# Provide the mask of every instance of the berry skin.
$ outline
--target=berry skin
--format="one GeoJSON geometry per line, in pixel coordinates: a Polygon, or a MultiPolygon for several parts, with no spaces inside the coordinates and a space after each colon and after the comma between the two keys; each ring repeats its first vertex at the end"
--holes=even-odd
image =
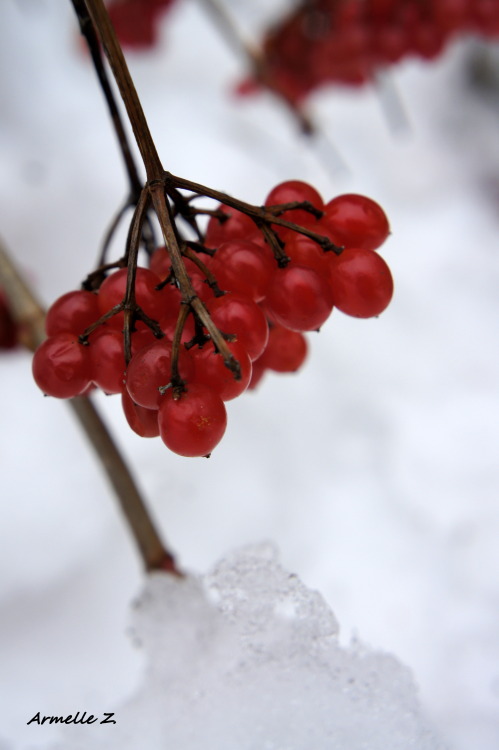
{"type": "Polygon", "coordinates": [[[340,255],[333,258],[331,264],[331,287],[335,306],[343,312],[354,317],[367,318],[379,315],[388,306],[393,294],[393,281],[389,267],[381,256],[371,250],[360,248],[350,248],[344,250],[340,255]]]}
{"type": "Polygon", "coordinates": [[[364,196],[355,194],[344,194],[333,199],[325,207],[324,224],[330,228],[330,235],[335,243],[340,246],[360,248],[370,250],[375,250],[386,240],[390,231],[387,218],[382,208],[374,201],[364,196]]]}
{"type": "Polygon", "coordinates": [[[275,321],[281,325],[294,331],[305,331],[318,330],[331,314],[333,306],[333,297],[328,280],[322,277],[313,269],[290,265],[285,268],[276,271],[265,300],[265,307],[275,321]]]}
{"type": "MultiPolygon", "coordinates": [[[[164,338],[144,347],[133,355],[129,363],[125,378],[128,392],[134,402],[139,405],[148,409],[157,409],[164,398],[158,388],[168,384],[171,378],[172,342],[168,339],[164,338]]],[[[194,366],[191,356],[185,349],[181,348],[179,352],[179,374],[185,380],[189,382],[194,372],[194,366]]]]}
{"type": "Polygon", "coordinates": [[[259,235],[259,231],[254,222],[250,217],[237,210],[222,204],[216,208],[229,218],[222,221],[216,217],[211,217],[207,227],[204,244],[209,248],[215,248],[220,246],[224,242],[235,239],[241,239],[250,240],[259,235]]]}
{"type": "Polygon", "coordinates": [[[65,332],[71,332],[80,336],[91,324],[98,320],[101,315],[97,295],[91,292],[83,290],[75,290],[67,293],[58,298],[51,306],[47,312],[45,323],[46,334],[50,336],[65,332]]]}
{"type": "MultiPolygon", "coordinates": [[[[135,295],[137,304],[141,307],[145,314],[155,320],[159,318],[164,310],[164,297],[161,291],[157,291],[156,287],[160,282],[159,277],[147,268],[139,267],[136,270],[135,295]]],[[[123,268],[111,274],[103,281],[98,294],[99,311],[104,314],[123,301],[125,295],[127,280],[127,269],[123,268]]],[[[108,324],[122,330],[124,323],[124,313],[120,312],[109,319],[108,324]]],[[[144,324],[139,322],[138,327],[144,324]]]]}
{"type": "MultiPolygon", "coordinates": [[[[329,261],[327,255],[317,243],[305,236],[293,232],[289,240],[286,241],[285,248],[285,253],[290,259],[290,265],[295,266],[300,266],[314,270],[321,276],[327,277],[329,272],[329,261]]],[[[318,221],[318,227],[313,229],[319,234],[323,233],[319,222],[318,221]]]]}
{"type": "Polygon", "coordinates": [[[210,314],[215,325],[224,333],[236,335],[238,340],[247,351],[251,360],[258,358],[263,351],[267,343],[269,334],[267,321],[261,308],[251,299],[243,296],[232,294],[227,294],[214,300],[207,305],[210,314]]]}
{"type": "Polygon", "coordinates": [[[88,348],[79,343],[77,336],[70,333],[60,333],[45,340],[37,349],[34,354],[32,366],[34,379],[41,390],[47,395],[59,398],[71,398],[80,394],[89,386],[91,379],[91,369],[88,348]]]}
{"type": "Polygon", "coordinates": [[[221,289],[252,298],[257,303],[264,298],[276,265],[272,253],[269,248],[246,240],[232,240],[221,245],[216,251],[211,269],[217,280],[218,285],[221,289]]]}
{"type": "Polygon", "coordinates": [[[248,388],[249,391],[254,390],[257,388],[264,375],[268,369],[263,361],[265,355],[263,355],[252,363],[252,376],[248,388]]]}
{"type": "Polygon", "coordinates": [[[308,348],[307,342],[303,334],[288,329],[278,325],[274,325],[270,329],[269,341],[265,350],[258,362],[267,368],[280,373],[296,372],[301,367],[307,356],[308,348]]]}
{"type": "Polygon", "coordinates": [[[142,437],[150,438],[159,436],[158,411],[144,408],[136,404],[125,389],[122,393],[122,407],[126,418],[129,425],[134,432],[142,437]]]}
{"type": "Polygon", "coordinates": [[[99,330],[90,338],[89,349],[92,371],[92,381],[107,394],[122,393],[126,366],[124,354],[123,334],[115,329],[99,330]]]}
{"type": "Polygon", "coordinates": [[[165,246],[160,246],[155,249],[150,258],[149,268],[154,273],[162,280],[166,278],[170,272],[171,268],[171,261],[165,246]]]}
{"type": "Polygon", "coordinates": [[[227,424],[227,416],[223,400],[205,385],[191,383],[178,399],[174,399],[172,390],[167,391],[159,409],[158,422],[161,438],[168,448],[179,455],[187,457],[199,457],[209,455],[223,437],[227,424]]]}
{"type": "MultiPolygon", "coordinates": [[[[205,282],[206,277],[196,264],[188,258],[184,257],[183,260],[195,292],[203,300],[207,300],[213,298],[213,293],[205,282]]],[[[173,284],[167,284],[162,291],[163,300],[162,304],[164,308],[161,318],[169,317],[176,320],[181,299],[181,294],[178,288],[173,284]]],[[[150,263],[150,270],[158,276],[162,281],[169,276],[171,269],[171,262],[169,256],[165,247],[158,247],[151,256],[150,263]]],[[[212,258],[208,255],[200,254],[200,259],[208,266],[212,258]]]]}
{"type": "Polygon", "coordinates": [[[204,384],[218,394],[223,401],[231,400],[241,395],[246,389],[251,379],[252,371],[252,364],[247,352],[239,341],[228,343],[228,347],[239,364],[241,377],[236,379],[233,372],[225,365],[222,356],[214,350],[213,345],[207,344],[201,348],[191,350],[195,368],[193,382],[204,384]]]}
{"type": "MultiPolygon", "coordinates": [[[[271,190],[265,201],[265,206],[270,206],[295,202],[307,202],[311,204],[319,210],[323,209],[323,200],[317,190],[307,183],[297,180],[290,180],[279,184],[271,190]]],[[[309,212],[303,209],[291,209],[282,214],[282,218],[299,225],[308,222],[313,215],[309,212]]]]}

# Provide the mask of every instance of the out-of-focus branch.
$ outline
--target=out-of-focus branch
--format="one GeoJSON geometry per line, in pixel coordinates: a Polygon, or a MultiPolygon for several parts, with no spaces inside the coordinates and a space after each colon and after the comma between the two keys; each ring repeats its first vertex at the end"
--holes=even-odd
{"type": "Polygon", "coordinates": [[[269,74],[265,58],[260,49],[246,40],[227,10],[218,0],[200,0],[201,4],[211,16],[224,37],[237,53],[245,57],[248,62],[256,80],[275,95],[286,107],[297,123],[302,133],[311,136],[317,134],[317,127],[303,108],[290,101],[284,94],[275,81],[269,74]]]}
{"type": "MultiPolygon", "coordinates": [[[[68,401],[87,436],[112,486],[140,552],[146,570],[163,570],[177,575],[181,575],[176,566],[174,557],[165,547],[127,465],[89,396],[80,396],[68,401]]],[[[44,318],[44,310],[10,257],[2,241],[0,239],[0,284],[6,296],[12,316],[19,327],[22,344],[32,351],[45,339],[44,318]]]]}

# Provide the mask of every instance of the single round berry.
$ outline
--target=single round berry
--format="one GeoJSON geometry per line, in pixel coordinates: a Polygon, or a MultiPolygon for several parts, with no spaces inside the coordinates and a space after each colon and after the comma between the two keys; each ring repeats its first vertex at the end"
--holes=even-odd
{"type": "MultiPolygon", "coordinates": [[[[131,357],[125,376],[126,386],[129,394],[135,403],[149,409],[157,409],[163,398],[159,388],[167,385],[171,381],[172,353],[172,342],[165,338],[144,347],[131,357]]],[[[178,365],[180,377],[187,381],[191,379],[194,372],[194,367],[191,356],[182,346],[179,351],[178,365]]]]}
{"type": "Polygon", "coordinates": [[[208,223],[204,242],[205,246],[211,249],[217,248],[224,242],[235,239],[242,239],[249,240],[258,235],[259,231],[254,221],[247,215],[231,207],[221,204],[217,209],[225,218],[211,217],[208,223]]]}
{"type": "Polygon", "coordinates": [[[237,339],[247,351],[251,360],[257,359],[263,351],[268,341],[268,325],[265,315],[260,307],[252,299],[239,295],[229,293],[212,301],[207,307],[214,323],[223,333],[236,335],[237,339]]]}
{"type": "Polygon", "coordinates": [[[126,366],[124,352],[123,334],[117,330],[108,328],[99,330],[90,338],[88,347],[90,355],[92,371],[92,381],[106,393],[111,394],[120,393],[123,389],[126,366]]]}
{"type": "Polygon", "coordinates": [[[265,300],[265,305],[274,320],[283,326],[295,331],[309,331],[319,329],[331,314],[333,306],[333,297],[328,280],[322,277],[313,269],[290,265],[285,268],[276,271],[265,300]]]}
{"type": "Polygon", "coordinates": [[[223,401],[231,400],[241,395],[247,389],[252,373],[252,363],[247,352],[239,341],[228,343],[228,348],[239,364],[240,377],[236,379],[234,372],[225,364],[222,355],[214,350],[213,344],[207,343],[201,348],[195,348],[191,350],[195,368],[195,372],[192,378],[193,382],[204,384],[218,394],[223,401]]]}
{"type": "MultiPolygon", "coordinates": [[[[322,198],[316,189],[312,186],[305,182],[297,180],[289,180],[281,183],[272,189],[265,200],[265,206],[270,206],[298,202],[306,202],[311,204],[315,208],[322,211],[324,206],[322,198]]],[[[300,225],[304,222],[309,222],[313,214],[304,209],[292,209],[284,212],[280,217],[286,220],[300,225]]]]}
{"type": "Polygon", "coordinates": [[[337,308],[348,315],[361,318],[367,318],[379,315],[388,306],[393,294],[393,280],[389,267],[381,256],[371,250],[360,248],[350,248],[344,250],[339,256],[335,256],[330,267],[331,273],[330,280],[334,303],[337,308]]]}
{"type": "MultiPolygon", "coordinates": [[[[185,267],[195,292],[201,299],[206,300],[211,298],[214,295],[206,281],[206,277],[202,270],[189,258],[184,257],[183,260],[185,267]]],[[[165,247],[159,247],[153,253],[150,260],[150,270],[154,273],[163,281],[168,277],[171,271],[171,261],[169,256],[165,247]]],[[[170,283],[165,286],[163,290],[163,299],[167,295],[168,299],[162,301],[163,308],[162,318],[168,315],[178,314],[178,310],[181,300],[181,293],[174,283],[170,283]]],[[[207,267],[211,262],[211,255],[200,253],[199,258],[207,267]]]]}
{"type": "Polygon", "coordinates": [[[71,398],[80,394],[88,387],[91,380],[91,369],[88,348],[79,343],[77,336],[70,333],[60,333],[46,339],[37,349],[34,354],[32,366],[34,379],[41,390],[47,395],[59,398],[71,398]]]}
{"type": "MultiPolygon", "coordinates": [[[[155,290],[161,279],[149,269],[138,266],[136,270],[135,289],[135,298],[137,303],[142,309],[144,313],[154,320],[158,320],[164,312],[165,300],[162,291],[155,290]]],[[[117,270],[106,278],[99,289],[98,300],[100,310],[103,315],[124,300],[127,282],[127,268],[117,270]]],[[[120,312],[110,318],[108,324],[122,330],[124,322],[124,313],[120,312]]]]}
{"type": "Polygon", "coordinates": [[[382,208],[374,201],[364,196],[355,194],[344,194],[333,199],[325,207],[324,224],[329,226],[333,241],[340,246],[361,248],[371,250],[378,248],[386,239],[390,231],[387,218],[382,208]]]}
{"type": "Polygon", "coordinates": [[[48,309],[45,321],[45,327],[48,337],[60,333],[69,332],[80,335],[101,316],[97,294],[84,290],[75,290],[67,293],[58,298],[48,309]]]}
{"type": "MultiPolygon", "coordinates": [[[[329,264],[327,255],[317,243],[305,236],[293,232],[293,236],[286,242],[284,251],[290,259],[290,266],[300,266],[311,269],[324,278],[328,278],[329,272],[329,264]]],[[[321,234],[320,228],[317,226],[316,233],[321,234]]]]}
{"type": "Polygon", "coordinates": [[[158,412],[158,422],[161,438],[168,448],[179,455],[189,457],[197,457],[209,455],[223,437],[227,423],[227,416],[224,404],[220,397],[205,385],[193,383],[188,385],[186,390],[177,399],[171,388],[165,395],[158,412]]]}
{"type": "Polygon", "coordinates": [[[221,245],[216,251],[211,269],[216,278],[220,289],[252,298],[256,303],[264,298],[276,265],[270,248],[245,240],[232,240],[221,245]]]}
{"type": "MultiPolygon", "coordinates": [[[[179,309],[177,308],[175,316],[170,315],[159,320],[160,326],[166,338],[173,342],[177,323],[179,309]]],[[[186,343],[190,341],[195,335],[195,324],[194,317],[192,314],[187,317],[182,331],[181,342],[186,343]]]]}
{"type": "Polygon", "coordinates": [[[171,270],[171,261],[165,246],[159,246],[152,254],[150,258],[149,265],[150,270],[158,276],[160,280],[164,280],[169,274],[171,270]]]}
{"type": "Polygon", "coordinates": [[[144,408],[136,404],[125,389],[122,393],[122,407],[128,423],[132,430],[141,437],[150,438],[159,436],[158,411],[144,408]]]}
{"type": "Polygon", "coordinates": [[[263,377],[268,368],[266,366],[264,362],[264,354],[256,360],[252,362],[252,374],[250,382],[247,390],[252,390],[256,389],[263,377]]]}
{"type": "Polygon", "coordinates": [[[279,373],[295,372],[301,367],[306,358],[308,349],[307,341],[302,333],[288,329],[278,325],[274,325],[270,329],[269,341],[260,361],[268,368],[279,373]]]}

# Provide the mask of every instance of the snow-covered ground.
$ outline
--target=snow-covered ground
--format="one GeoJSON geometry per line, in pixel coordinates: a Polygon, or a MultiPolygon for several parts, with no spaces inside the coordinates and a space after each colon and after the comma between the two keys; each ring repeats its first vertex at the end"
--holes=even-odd
{"type": "MultiPolygon", "coordinates": [[[[129,60],[165,168],[259,204],[278,181],[295,177],[313,182],[326,198],[344,192],[363,192],[383,204],[393,231],[382,251],[397,281],[394,302],[378,320],[360,321],[335,313],[319,335],[310,336],[311,357],[299,376],[265,378],[258,390],[229,405],[228,433],[209,461],[172,456],[158,441],[143,440],[128,431],[115,398],[96,399],[133,468],[156,518],[184,568],[202,574],[238,546],[270,539],[278,546],[283,566],[325,597],[340,624],[340,642],[348,644],[353,634],[373,648],[392,653],[412,670],[427,714],[454,750],[496,750],[499,740],[499,528],[497,285],[499,274],[499,104],[479,98],[463,85],[467,46],[454,46],[438,65],[406,64],[393,76],[411,122],[410,132],[392,134],[374,92],[329,91],[310,102],[313,113],[347,166],[341,169],[324,139],[316,148],[298,137],[286,114],[267,97],[237,102],[227,94],[242,68],[193,2],[175,10],[157,51],[129,60]]],[[[1,358],[0,653],[0,748],[46,748],[58,737],[57,727],[26,725],[35,714],[114,711],[140,683],[145,658],[129,637],[130,603],[143,587],[143,573],[111,493],[65,403],[43,398],[31,380],[29,355],[19,352],[1,358]]],[[[71,10],[62,0],[8,0],[0,6],[0,232],[45,304],[79,283],[93,265],[103,231],[125,192],[124,174],[99,90],[87,60],[79,53],[71,10]]]]}

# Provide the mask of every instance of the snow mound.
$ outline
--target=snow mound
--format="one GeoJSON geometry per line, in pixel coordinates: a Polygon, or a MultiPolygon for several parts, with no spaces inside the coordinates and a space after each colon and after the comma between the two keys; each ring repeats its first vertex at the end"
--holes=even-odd
{"type": "Polygon", "coordinates": [[[283,570],[272,545],[260,545],[242,549],[220,562],[209,576],[178,579],[162,574],[152,574],[135,606],[133,628],[136,643],[144,648],[149,663],[142,687],[130,701],[115,711],[116,726],[93,726],[80,730],[65,727],[64,749],[83,748],[166,750],[440,750],[444,748],[421,713],[412,676],[393,656],[369,650],[356,643],[345,649],[337,642],[338,622],[319,593],[308,590],[297,577],[283,570]]]}

